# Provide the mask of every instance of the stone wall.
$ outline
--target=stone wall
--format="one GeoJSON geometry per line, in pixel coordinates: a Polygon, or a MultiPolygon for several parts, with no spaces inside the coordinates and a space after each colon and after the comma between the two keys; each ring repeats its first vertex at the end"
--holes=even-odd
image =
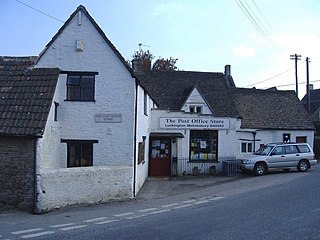
{"type": "Polygon", "coordinates": [[[0,209],[3,210],[15,208],[32,211],[34,198],[34,139],[26,138],[0,137],[0,209]]]}

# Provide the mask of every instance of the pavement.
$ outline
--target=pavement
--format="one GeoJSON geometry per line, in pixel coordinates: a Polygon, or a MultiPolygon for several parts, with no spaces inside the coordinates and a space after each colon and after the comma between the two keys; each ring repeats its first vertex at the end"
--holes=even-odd
{"type": "Polygon", "coordinates": [[[202,175],[204,176],[187,176],[183,178],[179,179],[159,178],[149,177],[140,191],[137,195],[137,199],[143,199],[148,200],[165,198],[171,196],[187,193],[199,190],[229,182],[238,180],[244,177],[240,174],[229,176],[218,175],[220,174],[213,176],[202,175]]]}

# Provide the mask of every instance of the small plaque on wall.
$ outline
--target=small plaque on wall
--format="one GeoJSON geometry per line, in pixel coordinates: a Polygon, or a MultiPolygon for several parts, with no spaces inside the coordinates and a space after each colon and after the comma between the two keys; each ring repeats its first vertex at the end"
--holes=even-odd
{"type": "Polygon", "coordinates": [[[95,122],[98,123],[121,123],[122,121],[122,114],[120,113],[105,113],[101,114],[95,114],[95,122]]]}

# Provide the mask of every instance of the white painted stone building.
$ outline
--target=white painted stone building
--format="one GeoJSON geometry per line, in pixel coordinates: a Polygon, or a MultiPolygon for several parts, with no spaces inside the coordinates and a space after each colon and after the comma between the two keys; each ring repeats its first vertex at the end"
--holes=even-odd
{"type": "Polygon", "coordinates": [[[117,50],[108,39],[83,6],[79,6],[49,43],[40,56],[35,68],[49,68],[56,67],[61,70],[52,104],[43,137],[38,140],[37,151],[37,208],[39,212],[58,207],[77,204],[103,202],[113,199],[128,199],[133,198],[144,182],[147,176],[147,164],[137,164],[139,142],[145,143],[148,148],[147,140],[150,117],[150,108],[153,104],[150,98],[138,84],[130,68],[117,50]],[[145,100],[147,104],[148,109],[144,109],[145,100]]]}

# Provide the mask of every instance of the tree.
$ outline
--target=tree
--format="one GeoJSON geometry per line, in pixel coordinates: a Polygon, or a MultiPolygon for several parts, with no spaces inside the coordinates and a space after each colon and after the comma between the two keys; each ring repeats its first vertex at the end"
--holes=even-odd
{"type": "Polygon", "coordinates": [[[175,59],[171,57],[168,59],[161,58],[159,57],[154,63],[152,67],[152,70],[157,71],[173,71],[177,70],[177,67],[175,65],[178,59],[175,59]]]}
{"type": "Polygon", "coordinates": [[[155,58],[152,53],[148,50],[144,52],[141,48],[140,50],[135,52],[132,57],[133,57],[133,61],[139,61],[141,65],[141,69],[144,70],[164,71],[174,71],[179,69],[175,65],[178,59],[176,58],[177,59],[170,57],[169,59],[165,59],[160,57],[152,64],[152,60],[155,58]]]}

